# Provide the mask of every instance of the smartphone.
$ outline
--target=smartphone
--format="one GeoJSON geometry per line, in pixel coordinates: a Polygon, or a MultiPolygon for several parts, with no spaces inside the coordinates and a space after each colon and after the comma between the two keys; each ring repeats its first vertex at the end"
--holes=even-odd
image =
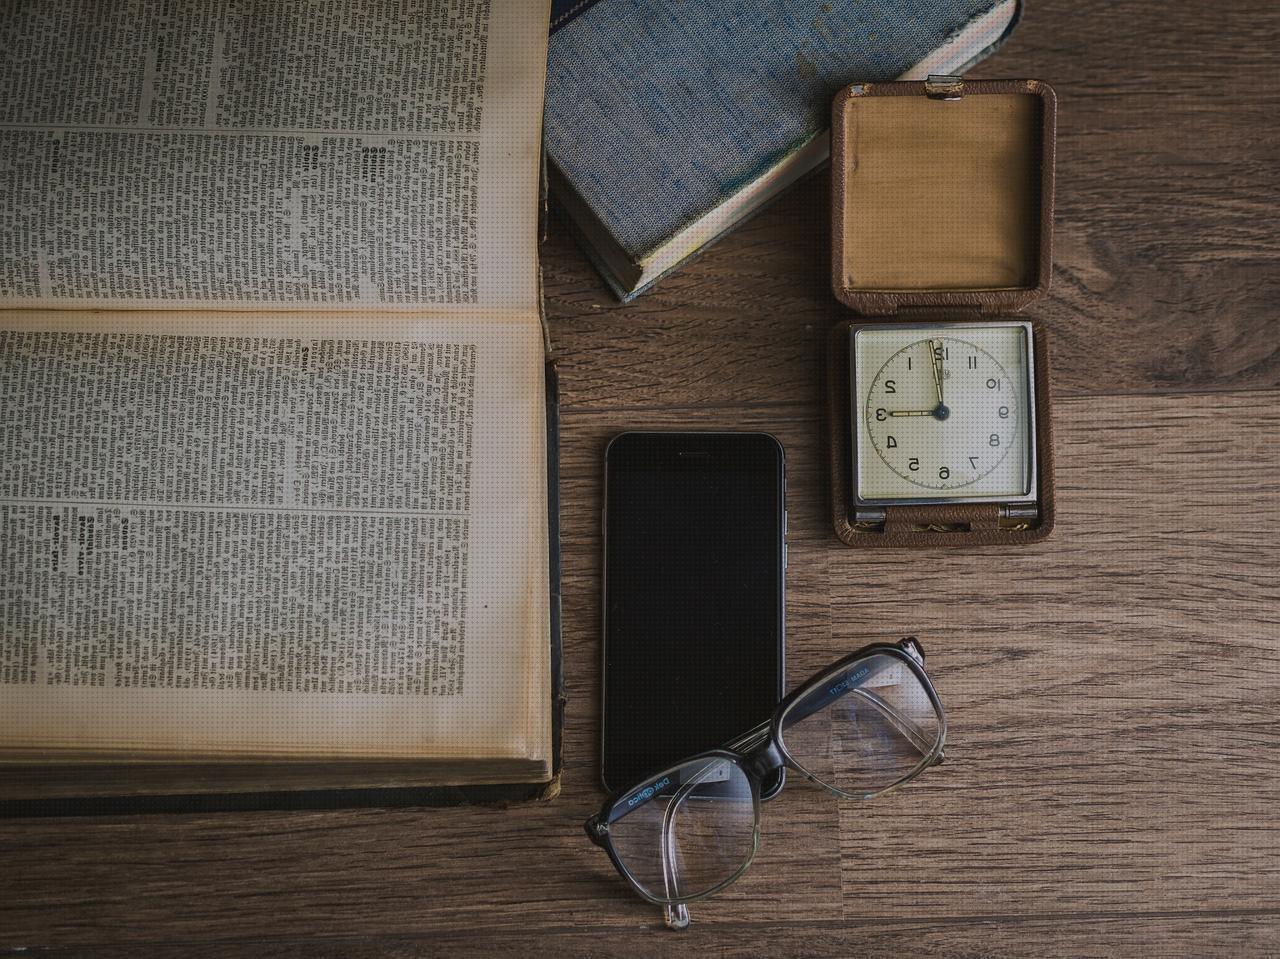
{"type": "MultiPolygon", "coordinates": [[[[770,434],[627,432],[610,441],[605,458],[603,628],[602,781],[607,791],[621,790],[695,753],[720,746],[768,719],[783,694],[786,542],[785,468],[783,446],[770,434]]],[[[762,790],[766,799],[783,786],[782,772],[762,790]]]]}

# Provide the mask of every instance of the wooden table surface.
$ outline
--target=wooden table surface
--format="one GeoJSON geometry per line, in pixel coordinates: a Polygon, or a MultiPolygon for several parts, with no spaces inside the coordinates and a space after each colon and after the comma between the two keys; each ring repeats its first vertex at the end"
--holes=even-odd
{"type": "Polygon", "coordinates": [[[1056,263],[1050,297],[1032,309],[1051,331],[1059,527],[1044,545],[1012,551],[857,552],[840,546],[828,527],[819,404],[824,333],[843,315],[828,291],[827,174],[817,174],[633,305],[618,308],[559,224],[544,249],[548,313],[562,372],[567,762],[562,796],[546,805],[509,810],[391,810],[0,822],[0,947],[134,956],[141,946],[171,956],[672,955],[1002,956],[1280,954],[1280,441],[1280,358],[1276,323],[1280,292],[1280,96],[1274,73],[1280,30],[1275,1],[1041,0],[1006,47],[973,75],[1047,78],[1060,94],[1056,263]],[[728,892],[695,908],[688,933],[668,934],[582,835],[580,822],[597,806],[599,511],[602,443],[618,429],[689,426],[773,430],[788,448],[792,529],[787,653],[796,678],[866,641],[919,634],[950,717],[948,762],[882,802],[843,805],[798,779],[765,813],[763,848],[751,872],[728,892]]]}

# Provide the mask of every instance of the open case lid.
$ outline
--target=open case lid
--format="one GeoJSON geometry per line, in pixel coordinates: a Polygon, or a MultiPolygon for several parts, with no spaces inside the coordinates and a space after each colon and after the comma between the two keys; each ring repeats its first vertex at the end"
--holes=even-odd
{"type": "Polygon", "coordinates": [[[862,315],[890,315],[902,310],[958,310],[998,313],[1018,311],[1045,293],[1051,275],[1056,98],[1051,87],[1038,80],[966,81],[958,77],[932,77],[927,80],[857,84],[845,88],[834,100],[832,129],[833,291],[839,300],[862,315]]]}

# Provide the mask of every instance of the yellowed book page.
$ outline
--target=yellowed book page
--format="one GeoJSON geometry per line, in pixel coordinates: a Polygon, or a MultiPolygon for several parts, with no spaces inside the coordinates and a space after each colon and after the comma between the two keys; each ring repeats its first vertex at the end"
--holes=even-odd
{"type": "Polygon", "coordinates": [[[550,758],[549,593],[543,344],[537,313],[495,311],[463,317],[383,312],[311,314],[9,312],[0,314],[0,577],[0,748],[147,751],[169,757],[550,758]]]}
{"type": "Polygon", "coordinates": [[[289,0],[247,6],[179,0],[44,0],[7,7],[0,18],[0,181],[6,184],[0,208],[0,306],[68,308],[369,309],[419,310],[445,304],[456,312],[537,308],[536,243],[540,139],[549,3],[446,0],[414,5],[364,0],[341,3],[289,0]]]}

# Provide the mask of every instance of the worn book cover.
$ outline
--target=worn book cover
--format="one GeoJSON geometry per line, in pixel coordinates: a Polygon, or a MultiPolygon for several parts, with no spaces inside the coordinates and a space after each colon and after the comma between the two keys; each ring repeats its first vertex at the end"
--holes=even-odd
{"type": "Polygon", "coordinates": [[[787,0],[731,5],[702,0],[671,4],[656,0],[600,0],[563,5],[553,21],[547,81],[546,138],[551,185],[592,259],[620,298],[629,299],[775,198],[784,189],[827,159],[830,100],[846,84],[962,72],[989,55],[1013,29],[1020,12],[1019,0],[949,0],[945,2],[812,3],[787,0]]]}

